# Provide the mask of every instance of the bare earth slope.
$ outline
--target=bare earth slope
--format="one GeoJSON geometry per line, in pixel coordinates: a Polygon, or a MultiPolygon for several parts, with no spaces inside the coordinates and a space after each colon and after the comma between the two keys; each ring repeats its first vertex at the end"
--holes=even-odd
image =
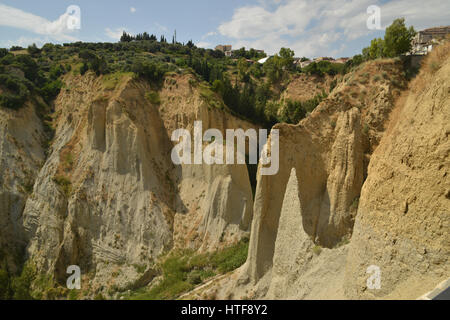
{"type": "MultiPolygon", "coordinates": [[[[388,296],[394,298],[416,298],[439,283],[450,275],[450,140],[450,54],[438,62],[443,66],[438,70],[425,70],[411,86],[411,90],[405,102],[393,116],[389,130],[382,139],[371,160],[368,177],[362,190],[360,204],[347,260],[345,288],[348,297],[362,297],[367,298],[388,296]],[[378,265],[382,271],[382,290],[370,291],[365,289],[366,269],[369,264],[378,265]]],[[[438,52],[429,57],[430,62],[437,58],[438,52]]]]}
{"type": "Polygon", "coordinates": [[[450,57],[438,50],[429,57],[428,64],[434,59],[440,62],[440,69],[426,67],[404,94],[407,98],[397,99],[403,86],[401,67],[394,60],[379,60],[368,63],[345,79],[327,99],[311,115],[296,126],[280,125],[280,173],[271,177],[258,176],[249,256],[246,264],[238,271],[216,284],[221,298],[318,299],[334,299],[417,298],[450,276],[449,262],[450,177],[450,145],[448,138],[450,131],[450,57]],[[381,268],[381,290],[368,289],[368,269],[372,265],[381,268]]]}
{"type": "MultiPolygon", "coordinates": [[[[90,73],[83,76],[66,75],[64,88],[55,102],[55,121],[56,133],[46,161],[40,148],[38,120],[28,119],[31,139],[25,137],[33,146],[27,152],[31,153],[25,168],[33,173],[34,190],[28,198],[19,196],[18,201],[6,200],[1,203],[12,216],[1,214],[2,228],[14,230],[8,226],[15,223],[23,229],[23,245],[28,244],[29,263],[35,266],[38,273],[43,273],[65,285],[67,266],[80,265],[86,289],[92,292],[106,292],[110,288],[126,288],[145,285],[154,275],[153,266],[158,257],[175,247],[212,250],[237,242],[248,233],[252,216],[253,197],[246,165],[224,166],[175,166],[171,159],[171,133],[176,128],[192,129],[194,120],[203,120],[205,130],[210,126],[224,130],[228,128],[248,128],[254,125],[231,116],[223,110],[213,108],[200,96],[198,89],[191,87],[191,75],[174,75],[167,78],[160,92],[160,104],[149,98],[149,93],[156,91],[149,84],[126,74],[116,76],[97,77],[90,73]],[[14,204],[18,210],[10,210],[14,204]]],[[[21,179],[14,184],[5,185],[2,197],[12,197],[6,193],[16,188],[21,179]]],[[[4,130],[15,133],[13,126],[5,122],[4,130]]],[[[29,111],[28,118],[32,117],[30,108],[19,111],[25,114],[29,111]]],[[[9,238],[15,238],[18,234],[10,234],[9,238]]]]}

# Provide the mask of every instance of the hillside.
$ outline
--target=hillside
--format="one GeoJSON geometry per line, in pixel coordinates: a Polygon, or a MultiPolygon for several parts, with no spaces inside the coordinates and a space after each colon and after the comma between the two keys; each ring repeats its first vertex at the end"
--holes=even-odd
{"type": "Polygon", "coordinates": [[[280,151],[282,171],[275,177],[259,177],[256,195],[248,261],[242,268],[211,285],[207,290],[217,290],[221,298],[236,299],[250,298],[285,299],[414,299],[431,290],[449,276],[448,259],[450,250],[448,228],[450,216],[449,205],[449,143],[448,138],[450,118],[449,73],[450,64],[449,45],[445,44],[434,51],[426,60],[419,75],[407,86],[399,64],[394,60],[378,60],[364,65],[339,86],[311,115],[296,126],[276,125],[280,130],[280,146],[289,152],[280,151]],[[367,287],[367,269],[373,265],[381,269],[381,290],[372,290],[367,287]],[[362,84],[370,84],[367,95],[361,95],[362,84]],[[378,76],[380,71],[390,75],[384,80],[378,76]]]}
{"type": "Polygon", "coordinates": [[[351,60],[346,64],[321,63],[304,70],[293,67],[292,57],[276,56],[263,65],[253,62],[260,57],[244,50],[244,57],[230,58],[220,52],[174,43],[146,40],[114,43],[50,45],[26,50],[0,52],[0,221],[0,298],[66,299],[125,298],[136,299],[213,298],[236,299],[338,299],[417,298],[448,277],[450,198],[448,123],[449,119],[450,58],[448,42],[432,51],[415,80],[406,58],[383,58],[366,61],[351,60]],[[280,133],[280,169],[277,175],[261,176],[252,165],[173,165],[171,133],[182,127],[193,133],[195,121],[202,121],[204,131],[213,127],[224,135],[227,129],[278,129],[280,133]],[[381,291],[368,291],[366,270],[371,264],[382,268],[383,284],[381,291]],[[67,266],[78,265],[82,271],[82,291],[71,291],[66,288],[67,266]]]}

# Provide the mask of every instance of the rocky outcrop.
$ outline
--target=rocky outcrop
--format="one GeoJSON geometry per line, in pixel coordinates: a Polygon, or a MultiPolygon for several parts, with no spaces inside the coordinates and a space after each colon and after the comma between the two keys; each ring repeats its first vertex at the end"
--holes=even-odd
{"type": "Polygon", "coordinates": [[[274,176],[259,177],[255,200],[253,225],[248,265],[250,278],[254,283],[272,270],[275,245],[279,227],[279,220],[287,183],[292,169],[296,168],[304,231],[316,245],[328,248],[332,248],[349,238],[352,233],[358,198],[363,184],[370,152],[383,126],[377,123],[379,114],[393,109],[397,89],[390,81],[402,82],[401,64],[390,61],[383,61],[367,65],[340,83],[335,91],[311,115],[296,126],[286,125],[278,125],[274,128],[280,130],[280,172],[274,176]],[[372,69],[379,70],[388,70],[392,76],[391,80],[382,82],[373,82],[377,87],[367,92],[365,75],[372,69]]]}
{"type": "Polygon", "coordinates": [[[22,225],[22,213],[30,193],[32,193],[35,179],[45,159],[45,146],[47,138],[42,122],[38,115],[38,101],[27,103],[21,110],[0,109],[0,169],[2,173],[0,177],[0,250],[6,257],[10,271],[15,272],[18,264],[22,262],[23,251],[26,245],[22,225]]]}
{"type": "Polygon", "coordinates": [[[84,279],[89,280],[88,291],[97,292],[112,288],[130,288],[145,285],[156,274],[150,269],[158,257],[174,248],[212,250],[238,241],[247,234],[252,216],[253,197],[246,165],[226,166],[174,166],[171,157],[172,144],[171,133],[176,128],[191,128],[194,120],[203,120],[205,128],[216,126],[221,130],[238,127],[249,128],[251,124],[229,115],[226,110],[214,110],[191,85],[194,81],[190,75],[169,77],[159,92],[147,83],[127,74],[110,77],[96,77],[89,73],[84,76],[66,75],[64,88],[55,102],[55,119],[56,135],[45,158],[43,147],[41,122],[34,114],[31,106],[23,109],[13,116],[2,118],[2,165],[7,173],[10,165],[14,170],[3,176],[1,227],[2,241],[21,239],[22,247],[26,245],[30,263],[35,265],[39,273],[46,273],[61,283],[65,283],[67,266],[80,265],[84,279]],[[25,178],[26,172],[30,172],[29,178],[34,188],[28,196],[18,191],[25,178]],[[24,164],[20,166],[10,158],[22,156],[24,164]],[[160,95],[160,103],[149,97],[149,93],[160,95]],[[180,98],[179,104],[174,97],[180,98]]]}
{"type": "Polygon", "coordinates": [[[345,285],[346,293],[349,298],[361,297],[368,298],[393,297],[416,298],[449,277],[450,237],[450,139],[450,58],[448,54],[438,57],[444,48],[440,48],[428,58],[421,74],[411,85],[410,92],[393,115],[390,125],[373,155],[368,170],[368,177],[362,189],[357,218],[347,260],[345,285]],[[366,283],[367,276],[366,269],[370,265],[377,265],[381,271],[381,290],[368,290],[366,283]],[[429,63],[440,63],[440,70],[427,70],[429,63]]]}
{"type": "Polygon", "coordinates": [[[274,128],[280,129],[280,172],[275,176],[258,176],[249,256],[246,264],[239,271],[234,283],[224,290],[224,297],[252,292],[252,297],[306,299],[331,298],[418,297],[425,288],[419,288],[418,283],[433,287],[448,275],[448,196],[448,126],[448,60],[434,78],[424,80],[425,74],[418,77],[416,84],[432,81],[423,92],[410,94],[402,110],[403,98],[396,101],[405,85],[400,61],[380,60],[366,64],[352,74],[347,75],[328,98],[311,115],[296,126],[278,125],[274,128]],[[382,273],[382,289],[373,291],[367,288],[367,268],[372,265],[379,266],[382,273]],[[390,75],[382,81],[381,74],[390,75]]]}
{"type": "MultiPolygon", "coordinates": [[[[176,180],[179,192],[179,199],[174,220],[174,245],[178,248],[199,248],[205,251],[215,250],[237,242],[248,233],[252,219],[253,197],[246,165],[186,165],[182,164],[176,174],[176,180]]],[[[226,137],[226,129],[241,129],[245,131],[251,128],[259,129],[258,126],[232,116],[218,99],[212,102],[217,106],[211,106],[211,99],[215,94],[193,80],[191,76],[167,77],[165,86],[161,91],[162,102],[159,110],[170,137],[174,129],[183,128],[189,130],[193,138],[194,122],[200,120],[204,131],[212,128],[217,129],[226,137]]]]}

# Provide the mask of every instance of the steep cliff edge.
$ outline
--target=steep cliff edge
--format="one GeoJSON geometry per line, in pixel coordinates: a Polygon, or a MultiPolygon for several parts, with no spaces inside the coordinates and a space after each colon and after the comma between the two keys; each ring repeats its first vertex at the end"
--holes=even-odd
{"type": "Polygon", "coordinates": [[[273,266],[274,248],[277,237],[279,220],[286,187],[292,168],[296,169],[302,218],[302,227],[316,245],[332,248],[351,236],[356,210],[352,205],[358,198],[362,187],[371,150],[375,147],[383,127],[378,118],[380,114],[388,114],[393,107],[393,102],[399,91],[393,82],[399,85],[405,84],[401,72],[401,63],[392,61],[379,61],[365,66],[347,77],[337,88],[311,115],[296,126],[278,124],[275,128],[280,130],[280,172],[274,176],[259,177],[254,210],[255,217],[253,222],[249,258],[249,276],[254,282],[262,278],[273,266]],[[381,80],[366,78],[376,70],[389,71],[391,78],[381,80]],[[372,84],[368,90],[369,80],[372,84]]]}
{"type": "Polygon", "coordinates": [[[437,48],[427,59],[422,72],[411,84],[408,94],[392,115],[389,127],[373,155],[369,168],[368,177],[362,189],[360,203],[346,265],[345,282],[346,295],[350,298],[358,297],[369,298],[381,297],[400,298],[416,298],[450,276],[450,176],[450,64],[449,45],[437,48]],[[366,269],[368,265],[377,265],[381,270],[381,290],[368,290],[365,283],[367,278],[366,269]]]}
{"type": "Polygon", "coordinates": [[[428,59],[428,64],[407,91],[403,70],[399,60],[378,60],[367,63],[353,73],[347,75],[328,98],[311,115],[296,126],[278,125],[274,128],[280,129],[280,172],[275,176],[258,176],[249,256],[246,264],[237,272],[218,284],[223,298],[315,299],[380,298],[416,298],[450,276],[448,267],[449,245],[448,227],[450,215],[448,170],[449,166],[449,76],[450,60],[445,51],[448,46],[435,51],[428,59]],[[368,288],[369,266],[377,266],[381,272],[381,290],[368,288]],[[406,98],[399,99],[402,89],[406,98]]]}
{"type": "Polygon", "coordinates": [[[205,91],[190,74],[181,75],[177,74],[168,75],[160,88],[126,73],[97,77],[91,72],[83,76],[70,74],[64,77],[65,85],[55,102],[53,120],[56,135],[45,155],[45,137],[42,121],[36,116],[32,104],[17,111],[2,110],[1,132],[3,136],[1,149],[3,173],[1,195],[1,248],[12,252],[27,247],[28,264],[36,268],[40,282],[51,284],[52,279],[64,285],[67,278],[67,266],[80,265],[86,294],[146,285],[156,273],[151,269],[160,256],[174,248],[212,250],[236,243],[248,233],[252,216],[253,195],[246,165],[175,166],[171,158],[173,130],[180,128],[192,129],[194,120],[202,120],[205,131],[212,126],[220,130],[257,127],[230,114],[223,108],[214,106],[200,94],[205,91]]]}
{"type": "Polygon", "coordinates": [[[1,173],[0,182],[0,252],[7,259],[9,270],[15,273],[17,268],[23,261],[24,250],[27,244],[24,235],[21,219],[23,210],[28,197],[33,190],[33,185],[40,168],[45,160],[45,146],[48,138],[45,132],[43,123],[39,117],[37,101],[30,101],[19,111],[0,108],[0,169],[1,173]]]}

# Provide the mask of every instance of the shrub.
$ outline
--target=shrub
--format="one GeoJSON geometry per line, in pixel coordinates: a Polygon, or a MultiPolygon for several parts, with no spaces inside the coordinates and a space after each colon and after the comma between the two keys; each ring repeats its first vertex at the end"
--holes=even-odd
{"type": "Polygon", "coordinates": [[[60,175],[57,176],[53,178],[53,180],[57,185],[61,187],[64,194],[67,198],[70,194],[71,190],[71,182],[67,177],[60,175]]]}
{"type": "Polygon", "coordinates": [[[2,58],[6,56],[9,52],[8,50],[4,48],[0,48],[0,58],[2,58]]]}
{"type": "Polygon", "coordinates": [[[19,51],[24,50],[24,48],[19,46],[12,46],[10,49],[10,51],[19,51]]]}
{"type": "Polygon", "coordinates": [[[23,105],[29,96],[30,92],[27,87],[24,80],[12,75],[0,74],[0,85],[7,90],[0,95],[0,106],[11,109],[18,109],[23,106],[23,105]]]}
{"type": "Polygon", "coordinates": [[[366,123],[365,123],[363,128],[363,132],[365,135],[369,135],[368,134],[370,130],[370,128],[368,124],[366,123]]]}
{"type": "Polygon", "coordinates": [[[305,118],[307,114],[312,112],[327,96],[325,92],[321,92],[323,93],[317,95],[313,98],[305,101],[292,101],[288,99],[284,108],[281,114],[278,118],[279,121],[291,124],[296,124],[300,121],[305,118]]]}
{"type": "Polygon", "coordinates": [[[33,44],[29,46],[27,50],[30,55],[36,55],[40,53],[41,51],[41,50],[37,48],[36,44],[33,44]]]}
{"type": "Polygon", "coordinates": [[[234,270],[238,268],[244,264],[247,258],[248,251],[249,245],[249,239],[245,238],[237,245],[224,249],[213,254],[211,260],[220,273],[226,273],[234,270]]]}
{"type": "Polygon", "coordinates": [[[332,63],[329,61],[321,61],[319,62],[313,62],[303,69],[304,72],[313,75],[322,76],[326,74],[333,76],[339,74],[343,74],[346,72],[346,68],[344,64],[332,63]]]}
{"type": "Polygon", "coordinates": [[[47,83],[40,91],[42,96],[44,100],[48,103],[52,100],[58,95],[60,91],[63,86],[63,82],[62,81],[58,79],[47,83]]]}
{"type": "Polygon", "coordinates": [[[330,84],[330,90],[329,88],[330,93],[336,88],[337,84],[337,79],[334,79],[330,84]]]}
{"type": "Polygon", "coordinates": [[[162,81],[167,70],[167,68],[164,64],[151,61],[144,61],[140,60],[134,62],[131,68],[131,71],[137,74],[137,75],[157,84],[161,84],[162,81]]]}
{"type": "Polygon", "coordinates": [[[14,293],[13,298],[16,300],[32,300],[31,289],[31,285],[35,277],[35,270],[30,264],[26,264],[23,269],[20,276],[13,279],[12,286],[14,293]]]}
{"type": "Polygon", "coordinates": [[[137,291],[130,299],[137,300],[146,300],[175,299],[184,292],[191,290],[196,286],[218,273],[220,274],[232,271],[244,264],[247,258],[248,250],[248,239],[243,239],[237,244],[231,247],[213,253],[197,254],[191,251],[179,251],[171,253],[160,265],[163,278],[160,283],[154,286],[149,290],[142,289],[137,291]]]}
{"type": "Polygon", "coordinates": [[[146,93],[146,97],[149,102],[155,105],[160,105],[161,103],[161,101],[159,93],[155,91],[150,91],[152,92],[146,93]]]}
{"type": "Polygon", "coordinates": [[[315,255],[320,255],[322,251],[322,247],[318,245],[314,246],[312,250],[315,255]]]}

